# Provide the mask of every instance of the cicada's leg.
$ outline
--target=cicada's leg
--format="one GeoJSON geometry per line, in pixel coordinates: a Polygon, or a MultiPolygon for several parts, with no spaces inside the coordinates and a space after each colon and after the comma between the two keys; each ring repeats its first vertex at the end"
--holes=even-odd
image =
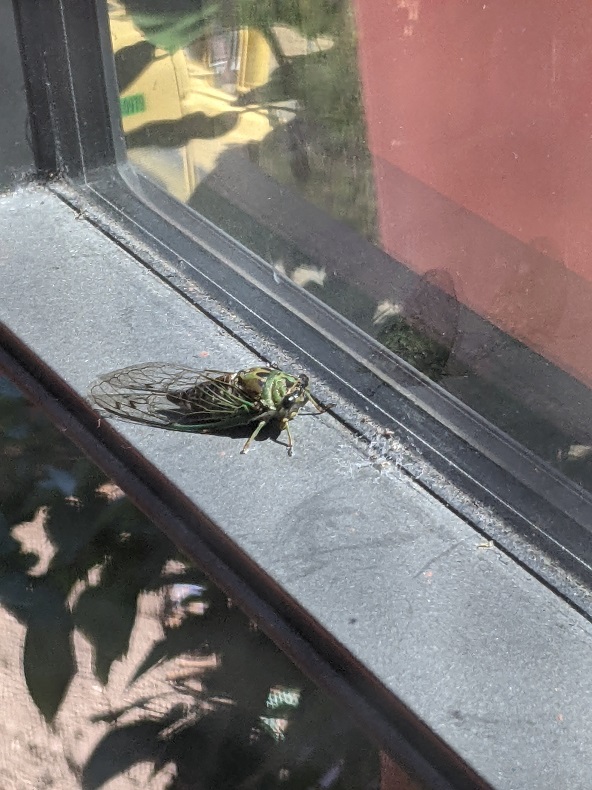
{"type": "Polygon", "coordinates": [[[308,399],[313,405],[319,413],[323,413],[329,410],[335,406],[335,404],[329,404],[325,406],[321,406],[309,393],[308,395],[308,399]]]}
{"type": "Polygon", "coordinates": [[[248,450],[251,443],[257,436],[264,426],[267,424],[268,420],[263,418],[257,425],[255,429],[248,439],[241,450],[241,454],[245,454],[248,450]]]}
{"type": "Polygon", "coordinates": [[[288,437],[288,455],[291,456],[293,455],[293,440],[290,429],[289,422],[286,420],[283,426],[287,433],[288,437]]]}

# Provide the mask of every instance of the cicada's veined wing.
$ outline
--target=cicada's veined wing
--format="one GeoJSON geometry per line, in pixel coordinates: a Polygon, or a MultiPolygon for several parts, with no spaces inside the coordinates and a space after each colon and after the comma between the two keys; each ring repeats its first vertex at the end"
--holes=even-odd
{"type": "Polygon", "coordinates": [[[261,411],[261,404],[249,397],[240,386],[235,373],[211,370],[199,370],[163,363],[147,363],[113,371],[98,378],[91,386],[89,392],[91,399],[103,411],[127,420],[173,430],[204,432],[222,430],[250,423],[261,411]]]}

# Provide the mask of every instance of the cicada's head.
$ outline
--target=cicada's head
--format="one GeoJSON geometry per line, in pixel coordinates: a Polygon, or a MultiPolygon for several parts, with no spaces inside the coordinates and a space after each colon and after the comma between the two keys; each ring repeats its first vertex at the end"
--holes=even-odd
{"type": "Polygon", "coordinates": [[[309,398],[308,388],[309,380],[306,375],[301,374],[287,393],[282,400],[280,410],[285,419],[292,419],[303,406],[308,402],[309,398]]]}

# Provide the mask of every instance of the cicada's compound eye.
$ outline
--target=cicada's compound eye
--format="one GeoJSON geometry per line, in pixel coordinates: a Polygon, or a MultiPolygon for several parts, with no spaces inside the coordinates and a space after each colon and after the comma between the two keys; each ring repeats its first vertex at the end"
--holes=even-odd
{"type": "Polygon", "coordinates": [[[302,387],[304,389],[308,388],[309,384],[309,377],[305,374],[300,374],[299,376],[299,380],[302,387]]]}
{"type": "Polygon", "coordinates": [[[282,409],[289,410],[297,404],[301,394],[299,390],[297,390],[285,396],[282,401],[282,409]]]}

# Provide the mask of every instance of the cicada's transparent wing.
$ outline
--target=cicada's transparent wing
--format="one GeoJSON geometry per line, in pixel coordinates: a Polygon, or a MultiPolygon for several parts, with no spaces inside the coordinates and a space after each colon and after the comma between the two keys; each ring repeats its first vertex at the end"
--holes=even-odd
{"type": "Polygon", "coordinates": [[[147,363],[113,371],[98,378],[91,386],[89,392],[91,399],[101,411],[127,420],[173,430],[204,432],[222,430],[249,423],[260,411],[260,405],[249,398],[237,383],[237,375],[229,372],[210,370],[196,370],[166,363],[147,363]]]}

